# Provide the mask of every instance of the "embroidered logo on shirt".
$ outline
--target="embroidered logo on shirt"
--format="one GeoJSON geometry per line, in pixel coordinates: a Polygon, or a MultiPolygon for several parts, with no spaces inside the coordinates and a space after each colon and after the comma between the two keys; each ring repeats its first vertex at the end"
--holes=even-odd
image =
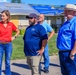
{"type": "Polygon", "coordinates": [[[32,31],[35,31],[34,27],[33,29],[32,27],[32,31]]]}
{"type": "Polygon", "coordinates": [[[11,26],[8,26],[8,28],[11,28],[11,26]]]}

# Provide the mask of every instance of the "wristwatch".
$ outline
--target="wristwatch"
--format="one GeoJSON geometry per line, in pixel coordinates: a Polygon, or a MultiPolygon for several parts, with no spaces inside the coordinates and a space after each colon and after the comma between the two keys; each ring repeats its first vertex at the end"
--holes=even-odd
{"type": "Polygon", "coordinates": [[[15,36],[13,37],[17,38],[17,36],[15,36]]]}

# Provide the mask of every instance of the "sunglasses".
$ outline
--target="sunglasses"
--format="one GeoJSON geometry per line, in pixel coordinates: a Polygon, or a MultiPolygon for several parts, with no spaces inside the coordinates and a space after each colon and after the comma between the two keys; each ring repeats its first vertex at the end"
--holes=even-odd
{"type": "Polygon", "coordinates": [[[33,17],[29,17],[29,19],[33,19],[33,17]]]}

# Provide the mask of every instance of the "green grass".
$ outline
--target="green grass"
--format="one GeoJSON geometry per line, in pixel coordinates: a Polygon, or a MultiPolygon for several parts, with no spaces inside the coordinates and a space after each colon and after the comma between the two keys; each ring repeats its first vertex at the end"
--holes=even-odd
{"type": "Polygon", "coordinates": [[[17,37],[13,42],[13,47],[12,58],[10,59],[21,59],[25,58],[25,56],[23,50],[23,44],[24,46],[23,41],[23,36],[21,35],[17,37]]]}
{"type": "MultiPolygon", "coordinates": [[[[17,59],[24,59],[25,57],[23,50],[23,37],[24,36],[20,35],[13,41],[13,47],[12,58],[10,58],[14,60],[17,59]]],[[[49,47],[49,55],[56,55],[58,51],[56,47],[56,40],[57,34],[55,34],[51,40],[50,39],[48,43],[49,47]]]]}
{"type": "Polygon", "coordinates": [[[49,55],[57,55],[58,54],[58,50],[56,46],[56,44],[57,34],[55,34],[49,41],[48,43],[49,47],[49,55]]]}

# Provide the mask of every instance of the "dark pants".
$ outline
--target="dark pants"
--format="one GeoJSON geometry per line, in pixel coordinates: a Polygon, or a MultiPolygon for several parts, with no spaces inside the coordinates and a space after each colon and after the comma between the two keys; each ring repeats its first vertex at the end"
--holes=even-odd
{"type": "Polygon", "coordinates": [[[70,52],[72,51],[64,51],[60,52],[59,50],[59,58],[60,62],[61,70],[62,75],[76,75],[76,55],[74,56],[74,60],[71,60],[70,57],[70,52]]]}

